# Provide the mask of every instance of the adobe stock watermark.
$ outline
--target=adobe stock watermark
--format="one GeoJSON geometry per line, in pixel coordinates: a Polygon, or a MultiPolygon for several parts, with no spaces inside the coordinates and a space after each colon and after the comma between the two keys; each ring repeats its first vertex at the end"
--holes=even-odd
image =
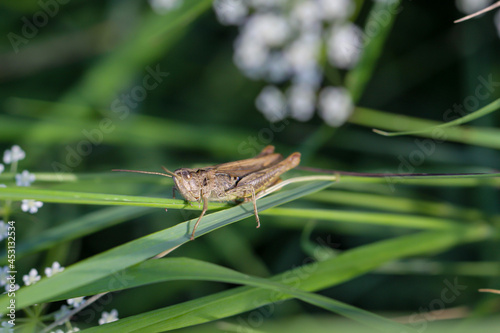
{"type": "MultiPolygon", "coordinates": [[[[415,173],[417,167],[423,165],[426,160],[436,151],[437,146],[447,140],[447,136],[445,130],[440,128],[434,128],[430,133],[430,138],[420,139],[414,139],[415,148],[405,156],[401,155],[397,157],[399,164],[397,170],[397,174],[415,173]]],[[[486,101],[491,98],[493,93],[500,85],[500,81],[494,81],[492,74],[485,77],[481,76],[477,77],[478,83],[474,90],[474,94],[465,97],[461,103],[456,103],[450,108],[443,113],[443,121],[448,122],[457,119],[477,110],[480,106],[482,102],[486,101]]],[[[402,175],[393,175],[384,177],[392,192],[395,191],[394,184],[402,182],[404,178],[402,175]]]]}
{"type": "Polygon", "coordinates": [[[269,88],[265,88],[265,90],[271,90],[271,92],[260,94],[256,101],[256,106],[265,116],[269,121],[269,126],[261,128],[256,135],[250,135],[238,145],[237,149],[239,154],[251,157],[256,156],[263,148],[271,143],[275,139],[275,134],[283,131],[289,123],[286,117],[287,111],[286,103],[281,98],[281,93],[276,92],[277,89],[269,88]],[[275,101],[276,97],[279,101],[275,101]],[[276,94],[280,95],[277,98],[276,94]]]}
{"type": "Polygon", "coordinates": [[[21,18],[22,26],[19,33],[10,32],[6,35],[16,55],[19,51],[21,46],[26,45],[34,38],[38,35],[39,31],[49,23],[51,19],[55,17],[59,13],[61,5],[67,4],[71,0],[39,0],[37,3],[41,9],[34,13],[31,17],[24,16],[21,18]]]}
{"type": "Polygon", "coordinates": [[[96,127],[89,129],[82,129],[81,134],[86,138],[81,140],[75,145],[66,145],[65,150],[66,151],[65,158],[63,163],[55,161],[51,163],[52,168],[60,180],[63,180],[63,174],[71,172],[82,163],[83,159],[91,154],[95,147],[99,146],[103,141],[105,136],[111,133],[115,130],[118,123],[126,119],[132,113],[130,112],[138,107],[140,102],[144,101],[147,97],[149,92],[157,88],[169,74],[168,72],[162,72],[158,64],[154,69],[148,65],[145,69],[147,74],[143,76],[141,84],[133,87],[127,92],[122,94],[111,102],[110,110],[105,117],[101,119],[96,127]]]}
{"type": "Polygon", "coordinates": [[[275,134],[280,132],[284,130],[289,123],[288,119],[284,119],[278,122],[270,122],[269,126],[261,128],[256,135],[250,135],[242,142],[238,145],[237,150],[239,154],[249,156],[256,156],[263,148],[271,143],[275,139],[275,134]]]}
{"type": "MultiPolygon", "coordinates": [[[[292,288],[299,289],[302,281],[308,278],[317,270],[318,263],[314,258],[325,259],[325,253],[333,248],[337,248],[340,244],[333,243],[330,235],[328,235],[326,241],[319,237],[316,239],[317,245],[314,249],[312,255],[304,259],[299,267],[295,266],[283,274],[280,283],[287,285],[292,288]]],[[[238,324],[237,333],[248,332],[255,332],[255,329],[263,325],[265,320],[271,317],[276,312],[276,306],[285,301],[286,294],[278,291],[272,291],[268,300],[264,302],[255,301],[255,309],[246,314],[237,317],[238,324]],[[266,303],[265,304],[261,306],[262,303],[266,303]]]]}
{"type": "Polygon", "coordinates": [[[423,332],[427,329],[428,323],[437,320],[442,313],[446,308],[446,306],[454,302],[462,295],[463,291],[467,289],[467,286],[459,284],[458,277],[455,277],[452,282],[446,279],[442,282],[445,286],[442,290],[438,298],[432,299],[426,307],[420,307],[418,311],[412,314],[409,318],[409,324],[419,332],[423,332]]]}

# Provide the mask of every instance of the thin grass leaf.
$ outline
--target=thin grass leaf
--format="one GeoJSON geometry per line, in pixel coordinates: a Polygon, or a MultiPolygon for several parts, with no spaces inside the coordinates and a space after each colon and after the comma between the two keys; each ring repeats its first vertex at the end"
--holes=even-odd
{"type": "Polygon", "coordinates": [[[405,228],[430,229],[441,229],[439,230],[453,229],[461,225],[456,221],[449,219],[429,217],[425,216],[398,214],[348,211],[338,210],[314,209],[309,209],[303,208],[299,209],[287,208],[274,208],[264,213],[270,215],[295,218],[315,219],[320,220],[337,221],[366,224],[371,224],[385,226],[395,226],[405,228]]]}
{"type": "Polygon", "coordinates": [[[344,206],[351,206],[367,208],[388,211],[407,213],[412,214],[412,213],[451,218],[455,218],[472,220],[476,220],[482,218],[484,213],[476,209],[461,207],[445,202],[438,202],[427,200],[422,200],[406,197],[377,194],[346,191],[329,189],[321,192],[312,194],[304,199],[318,202],[331,203],[344,206]]]}
{"type": "MultiPolygon", "coordinates": [[[[353,115],[349,121],[352,123],[372,128],[379,128],[388,130],[403,131],[419,131],[423,128],[429,128],[438,126],[443,124],[439,122],[386,112],[376,110],[367,108],[357,107],[353,115]]],[[[500,129],[489,127],[461,126],[455,126],[446,128],[439,128],[433,131],[427,132],[420,132],[416,135],[432,139],[434,144],[438,144],[449,141],[497,149],[500,149],[500,129]]]]}
{"type": "Polygon", "coordinates": [[[500,108],[500,99],[498,99],[493,102],[476,111],[455,120],[442,124],[425,128],[418,130],[395,132],[389,132],[376,129],[373,129],[373,132],[385,136],[394,136],[411,135],[424,133],[434,131],[432,130],[457,126],[478,119],[496,111],[500,108]]]}
{"type": "Polygon", "coordinates": [[[360,61],[347,75],[346,80],[346,85],[351,94],[353,101],[357,102],[361,96],[366,85],[372,76],[377,61],[381,54],[386,40],[392,28],[395,18],[400,11],[399,8],[400,0],[385,2],[375,2],[369,14],[365,24],[364,39],[364,46],[360,61]],[[372,30],[375,25],[378,29],[375,34],[372,30]],[[384,16],[383,24],[381,24],[380,15],[384,16]]]}

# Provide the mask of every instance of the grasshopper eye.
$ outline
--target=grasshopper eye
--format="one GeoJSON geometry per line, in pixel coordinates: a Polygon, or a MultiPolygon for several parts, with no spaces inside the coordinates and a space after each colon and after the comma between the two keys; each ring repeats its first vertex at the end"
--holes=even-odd
{"type": "Polygon", "coordinates": [[[182,171],[182,177],[186,179],[190,179],[191,178],[191,174],[187,171],[183,170],[185,171],[182,171]]]}

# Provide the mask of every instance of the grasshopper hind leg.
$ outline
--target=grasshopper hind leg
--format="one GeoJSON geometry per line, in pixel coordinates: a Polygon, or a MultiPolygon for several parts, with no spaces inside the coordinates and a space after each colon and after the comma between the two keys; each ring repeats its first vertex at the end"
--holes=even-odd
{"type": "Polygon", "coordinates": [[[203,208],[201,214],[198,219],[194,226],[190,239],[190,240],[194,240],[195,236],[195,232],[202,218],[206,212],[207,210],[207,206],[208,200],[207,198],[203,198],[203,208]]]}
{"type": "MultiPolygon", "coordinates": [[[[251,197],[249,198],[247,197],[243,199],[243,202],[247,202],[252,201],[257,224],[256,228],[259,228],[260,226],[260,219],[258,213],[256,201],[257,199],[256,195],[255,190],[253,187],[249,186],[248,189],[251,193],[251,197]]],[[[243,187],[239,189],[241,190],[245,190],[245,187],[243,187]]]]}
{"type": "Polygon", "coordinates": [[[259,228],[260,226],[260,221],[257,208],[256,201],[255,191],[252,187],[252,192],[251,190],[252,196],[252,200],[254,209],[254,213],[256,218],[257,225],[256,228],[259,228]]]}

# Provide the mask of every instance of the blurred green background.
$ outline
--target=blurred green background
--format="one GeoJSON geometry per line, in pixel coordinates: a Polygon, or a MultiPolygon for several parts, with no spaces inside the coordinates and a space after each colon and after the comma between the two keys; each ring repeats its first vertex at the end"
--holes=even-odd
{"type": "MultiPolygon", "coordinates": [[[[42,9],[37,1],[0,1],[0,109],[0,151],[18,143],[27,154],[18,167],[37,174],[36,188],[85,192],[171,197],[171,180],[158,177],[108,173],[115,168],[160,171],[162,164],[168,168],[195,167],[252,157],[261,148],[271,143],[283,156],[299,150],[303,157],[301,165],[332,170],[391,173],[412,172],[492,172],[500,166],[498,116],[497,112],[473,121],[471,133],[486,133],[480,128],[489,126],[491,135],[481,142],[460,132],[461,139],[435,144],[421,163],[406,165],[415,151],[422,150],[422,139],[412,136],[384,137],[372,132],[372,128],[399,130],[426,127],[414,117],[441,122],[450,120],[447,111],[467,102],[485,78],[500,82],[499,39],[491,13],[457,25],[452,21],[462,16],[453,2],[428,2],[404,1],[387,38],[364,70],[369,80],[361,89],[352,119],[338,129],[327,126],[317,114],[307,123],[289,119],[272,126],[255,107],[255,99],[266,82],[246,78],[233,63],[233,45],[239,28],[218,24],[209,0],[185,1],[181,7],[163,15],[156,14],[145,1],[68,1],[64,4],[58,2],[57,13],[28,38],[23,38],[13,48],[11,32],[22,37],[25,17],[31,18],[42,9]],[[144,77],[153,70],[165,73],[141,101],[119,108],[117,101],[144,84],[144,77]],[[79,175],[78,181],[69,181],[71,174],[79,175]]],[[[478,317],[498,312],[500,298],[474,292],[479,288],[500,288],[498,281],[500,249],[497,239],[459,246],[410,265],[364,275],[320,293],[375,313],[401,317],[424,311],[441,292],[445,278],[451,281],[457,276],[468,289],[450,307],[474,312],[478,317]]],[[[408,234],[408,230],[395,227],[262,215],[262,227],[255,230],[254,217],[208,234],[176,250],[172,255],[199,259],[229,267],[244,273],[266,277],[299,266],[309,257],[306,244],[326,242],[333,251],[343,251],[387,238],[408,234]]],[[[287,207],[307,207],[366,212],[381,210],[353,193],[407,198],[415,207],[429,203],[454,205],[454,209],[473,210],[477,216],[498,221],[500,197],[496,186],[422,186],[339,183],[338,199],[326,203],[321,191],[312,199],[289,203],[287,207]]],[[[40,271],[57,259],[65,266],[199,215],[199,211],[151,209],[125,218],[115,224],[19,258],[18,269],[23,275],[35,266],[40,271]]],[[[156,284],[117,293],[104,309],[118,308],[121,318],[233,288],[221,283],[180,281],[156,284]]],[[[15,204],[11,216],[17,223],[18,242],[34,239],[38,233],[103,208],[99,206],[46,203],[35,216],[23,212],[15,204]]],[[[294,300],[279,305],[261,328],[270,331],[284,330],[288,321],[309,329],[324,320],[326,328],[333,320],[327,312],[294,300]]],[[[323,84],[343,85],[350,72],[331,69],[323,84]]],[[[355,22],[363,27],[373,3],[359,0],[355,22]]],[[[476,105],[473,112],[500,97],[498,85],[494,85],[490,94],[476,105]]],[[[221,325],[207,324],[193,330],[225,330],[221,325]]],[[[14,186],[12,177],[3,173],[1,183],[14,186]]],[[[295,169],[286,178],[304,173],[295,169]]],[[[49,306],[50,311],[59,309],[60,303],[49,306]]],[[[228,321],[238,325],[236,317],[228,321]]]]}

